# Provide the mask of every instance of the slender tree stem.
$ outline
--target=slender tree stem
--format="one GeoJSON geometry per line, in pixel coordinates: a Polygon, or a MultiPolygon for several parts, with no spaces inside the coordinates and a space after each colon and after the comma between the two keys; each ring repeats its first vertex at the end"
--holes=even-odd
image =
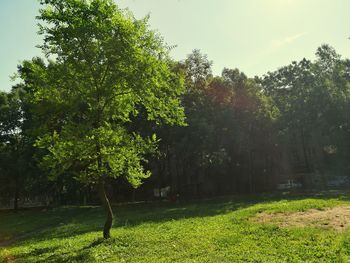
{"type": "Polygon", "coordinates": [[[103,181],[102,180],[99,184],[99,192],[101,200],[102,203],[106,212],[107,216],[104,226],[103,231],[103,237],[106,239],[110,238],[110,230],[112,226],[113,220],[113,214],[111,206],[108,198],[106,193],[103,181]]]}

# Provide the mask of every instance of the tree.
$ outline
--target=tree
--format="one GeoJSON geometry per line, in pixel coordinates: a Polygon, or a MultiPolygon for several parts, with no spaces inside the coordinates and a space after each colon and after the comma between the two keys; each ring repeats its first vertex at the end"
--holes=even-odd
{"type": "Polygon", "coordinates": [[[271,185],[271,178],[273,168],[270,164],[274,154],[274,148],[272,127],[278,111],[272,104],[271,100],[261,92],[261,87],[252,79],[247,78],[245,74],[236,69],[224,69],[221,77],[212,77],[210,63],[206,56],[195,50],[183,63],[177,66],[186,72],[186,91],[183,97],[188,126],[168,129],[164,128],[160,130],[161,146],[164,154],[156,162],[162,164],[158,175],[162,186],[170,185],[172,190],[184,197],[196,197],[220,194],[228,194],[266,189],[271,185]]]}
{"type": "Polygon", "coordinates": [[[194,49],[191,54],[189,54],[184,62],[184,66],[186,70],[186,83],[189,89],[203,89],[207,83],[207,82],[212,76],[212,61],[208,61],[207,55],[201,53],[199,49],[194,49]]]}
{"type": "Polygon", "coordinates": [[[18,202],[20,191],[23,190],[24,184],[24,175],[23,171],[26,170],[25,163],[25,153],[28,149],[27,138],[23,132],[24,114],[22,107],[22,103],[18,89],[12,89],[11,93],[0,92],[0,153],[1,175],[3,182],[4,189],[0,192],[13,198],[13,205],[14,211],[18,211],[18,202]]]}
{"type": "Polygon", "coordinates": [[[1,189],[2,195],[13,197],[14,201],[14,210],[16,211],[18,207],[18,187],[19,175],[16,163],[17,155],[20,143],[20,130],[21,122],[20,124],[21,114],[20,107],[18,101],[18,97],[16,93],[10,93],[0,92],[0,147],[1,181],[4,181],[1,185],[5,186],[5,189],[1,189]]]}
{"type": "Polygon", "coordinates": [[[325,173],[343,169],[342,174],[346,166],[342,160],[347,160],[347,148],[348,129],[349,81],[349,60],[343,60],[330,45],[323,45],[317,49],[316,55],[317,60],[313,62],[304,59],[299,62],[295,62],[265,76],[262,82],[265,93],[271,96],[281,113],[279,120],[279,130],[284,142],[290,141],[286,148],[289,152],[291,167],[294,172],[303,172],[305,185],[314,186],[313,180],[325,185],[326,181],[325,173]],[[312,173],[316,173],[316,177],[311,179],[312,173]],[[318,176],[322,180],[314,180],[318,176]],[[334,160],[338,163],[336,166],[334,160]]]}
{"type": "Polygon", "coordinates": [[[40,32],[44,37],[44,42],[41,48],[51,60],[43,67],[32,67],[32,72],[37,78],[33,85],[34,99],[37,104],[52,105],[61,118],[51,127],[47,126],[44,133],[38,139],[36,145],[48,151],[42,162],[44,166],[50,168],[51,174],[55,175],[69,171],[79,180],[86,184],[98,185],[100,197],[108,216],[103,229],[103,238],[109,238],[113,219],[112,209],[105,190],[107,179],[123,176],[135,187],[139,186],[143,179],[150,176],[150,172],[144,170],[145,155],[154,151],[157,140],[155,135],[145,138],[129,127],[133,118],[143,113],[149,121],[157,123],[184,124],[184,112],[177,97],[183,92],[182,77],[170,70],[167,47],[156,33],[148,29],[147,18],[138,21],[129,13],[119,9],[112,0],[44,0],[40,3],[46,6],[41,9],[39,19],[44,22],[40,27],[40,32]]]}

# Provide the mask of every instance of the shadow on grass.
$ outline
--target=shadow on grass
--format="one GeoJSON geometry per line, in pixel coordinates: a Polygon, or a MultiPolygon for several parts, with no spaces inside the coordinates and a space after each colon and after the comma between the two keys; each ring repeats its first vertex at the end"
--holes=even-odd
{"type": "MultiPolygon", "coordinates": [[[[124,246],[126,247],[135,240],[131,241],[129,236],[123,236],[119,237],[114,237],[107,240],[103,239],[104,238],[99,238],[95,240],[89,244],[73,251],[66,252],[60,253],[55,253],[55,248],[48,252],[50,253],[46,258],[45,256],[41,259],[36,260],[35,262],[73,262],[96,262],[96,257],[95,259],[93,255],[91,249],[101,245],[115,245],[116,243],[120,246],[124,246]]],[[[36,255],[39,256],[40,254],[36,255]]]]}
{"type": "MultiPolygon", "coordinates": [[[[350,200],[350,193],[328,192],[311,192],[307,193],[282,193],[224,197],[207,200],[202,200],[184,203],[169,203],[159,202],[113,206],[115,217],[114,228],[122,227],[127,228],[131,228],[144,223],[156,223],[184,219],[203,217],[208,217],[227,213],[241,209],[247,208],[258,203],[286,200],[294,201],[308,198],[323,199],[325,200],[335,198],[346,201],[350,200]]],[[[24,242],[34,243],[54,239],[62,239],[81,235],[87,233],[101,231],[105,217],[104,210],[100,207],[64,207],[56,209],[43,211],[27,212],[20,216],[20,222],[15,222],[16,215],[8,215],[5,223],[6,227],[16,227],[16,225],[25,226],[23,230],[30,229],[33,234],[29,236],[27,235],[23,240],[19,240],[18,245],[24,242]]],[[[68,253],[55,253],[56,246],[40,249],[34,249],[28,254],[18,254],[17,256],[24,259],[28,255],[32,257],[47,254],[48,256],[41,262],[83,261],[87,262],[90,258],[90,249],[108,241],[97,239],[74,252],[74,254],[68,253]]],[[[113,240],[122,245],[126,237],[115,237],[113,240]]]]}
{"type": "MultiPolygon", "coordinates": [[[[220,199],[192,202],[193,203],[178,203],[180,204],[161,202],[122,205],[113,207],[115,218],[113,227],[116,228],[120,227],[131,228],[144,223],[156,223],[189,218],[208,217],[226,213],[248,207],[258,202],[258,200],[231,201],[226,198],[220,199]]],[[[56,238],[60,239],[79,235],[91,232],[102,231],[102,227],[105,219],[105,213],[101,207],[87,208],[72,207],[58,209],[45,214],[38,213],[37,216],[43,217],[47,218],[46,224],[42,224],[39,229],[31,231],[32,235],[26,237],[23,241],[29,240],[36,242],[56,238]]]]}
{"type": "Polygon", "coordinates": [[[123,207],[118,211],[118,207],[114,208],[116,216],[115,226],[132,227],[142,223],[157,223],[172,220],[201,217],[213,216],[227,213],[241,209],[247,208],[256,204],[261,203],[285,200],[288,201],[295,201],[307,198],[320,199],[327,200],[335,198],[344,201],[350,201],[350,194],[342,192],[319,192],[297,193],[287,193],[280,193],[264,194],[240,196],[221,197],[208,200],[199,200],[183,204],[167,204],[165,203],[145,205],[140,204],[123,207]]]}
{"type": "MultiPolygon", "coordinates": [[[[36,262],[68,262],[90,262],[94,260],[91,257],[90,249],[91,249],[106,242],[104,239],[101,238],[94,241],[90,244],[85,246],[80,249],[76,250],[73,255],[71,252],[65,252],[55,253],[56,248],[58,247],[52,247],[45,253],[49,253],[48,257],[44,257],[41,259],[36,260],[36,262]]],[[[35,255],[38,256],[42,255],[42,253],[39,253],[35,255]]],[[[25,255],[20,255],[21,259],[25,255]]]]}

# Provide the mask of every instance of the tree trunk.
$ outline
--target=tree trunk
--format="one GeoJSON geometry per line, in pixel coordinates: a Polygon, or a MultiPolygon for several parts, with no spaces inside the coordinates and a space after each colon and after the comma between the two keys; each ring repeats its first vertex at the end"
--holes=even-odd
{"type": "Polygon", "coordinates": [[[249,192],[251,195],[254,191],[253,182],[253,152],[251,149],[249,152],[249,192]]]}
{"type": "Polygon", "coordinates": [[[17,185],[15,186],[14,197],[14,212],[17,212],[18,210],[18,205],[19,191],[17,185]]]}
{"type": "Polygon", "coordinates": [[[102,180],[99,184],[99,192],[101,200],[102,203],[106,212],[107,216],[104,226],[103,231],[103,235],[104,239],[106,239],[110,238],[110,230],[112,226],[113,220],[113,214],[111,206],[105,190],[104,183],[102,180]]]}
{"type": "Polygon", "coordinates": [[[301,136],[302,148],[304,157],[304,161],[305,163],[306,169],[308,173],[311,172],[310,166],[307,154],[305,139],[304,130],[302,126],[300,130],[301,136]]]}
{"type": "Polygon", "coordinates": [[[19,182],[18,175],[16,175],[15,178],[15,182],[14,197],[14,212],[17,212],[18,211],[18,207],[19,191],[19,182]]]}

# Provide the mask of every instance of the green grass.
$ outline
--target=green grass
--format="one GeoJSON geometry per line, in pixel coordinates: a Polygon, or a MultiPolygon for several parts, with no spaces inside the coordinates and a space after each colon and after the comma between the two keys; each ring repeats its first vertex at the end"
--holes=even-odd
{"type": "Polygon", "coordinates": [[[103,210],[98,207],[66,207],[43,211],[23,211],[16,214],[0,212],[0,240],[23,237],[0,251],[0,262],[6,262],[9,256],[17,262],[350,262],[350,231],[340,233],[332,230],[308,227],[302,228],[281,228],[272,224],[255,223],[248,219],[261,212],[273,213],[282,212],[304,211],[311,208],[320,209],[342,205],[350,205],[350,196],[324,196],[312,197],[294,196],[290,197],[261,195],[241,198],[235,197],[218,199],[187,204],[173,204],[161,203],[114,206],[115,220],[111,239],[106,241],[101,239],[101,226],[104,220],[103,210]]]}

